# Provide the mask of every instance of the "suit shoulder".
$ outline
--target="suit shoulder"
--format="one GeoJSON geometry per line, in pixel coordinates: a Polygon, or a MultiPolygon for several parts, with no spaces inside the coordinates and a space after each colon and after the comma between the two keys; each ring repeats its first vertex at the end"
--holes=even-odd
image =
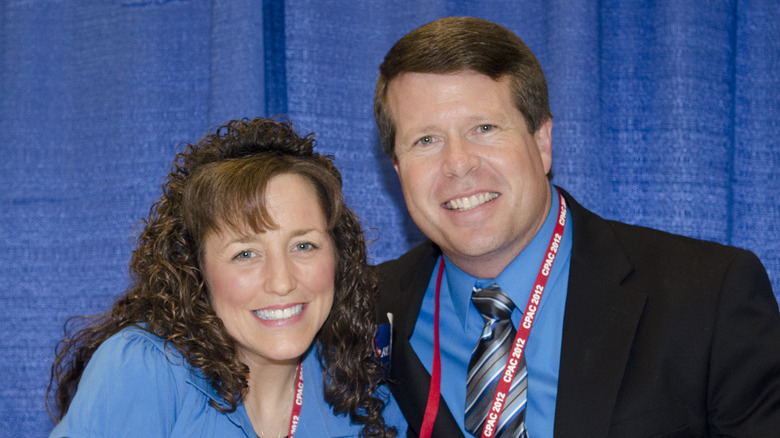
{"type": "Polygon", "coordinates": [[[750,251],[712,241],[704,240],[637,225],[633,225],[611,220],[606,221],[623,244],[625,250],[628,254],[637,255],[642,254],[655,258],[662,256],[668,258],[690,258],[713,262],[717,260],[724,261],[739,257],[758,258],[750,251]]]}
{"type": "Polygon", "coordinates": [[[639,225],[634,225],[604,218],[582,206],[564,190],[560,189],[571,209],[575,232],[574,243],[576,247],[592,249],[582,253],[590,257],[597,254],[608,254],[618,247],[635,262],[645,259],[660,262],[667,260],[678,262],[682,259],[698,260],[711,263],[717,261],[729,260],[739,257],[758,260],[752,252],[743,249],[714,242],[689,237],[639,225]]]}
{"type": "Polygon", "coordinates": [[[605,219],[586,209],[569,196],[567,200],[571,207],[574,232],[572,260],[579,269],[586,269],[613,281],[627,281],[640,289],[655,290],[666,290],[668,285],[675,284],[675,288],[716,290],[728,278],[754,278],[760,283],[765,283],[766,270],[756,256],[750,251],[714,242],[697,239],[641,226],[605,219]]]}
{"type": "Polygon", "coordinates": [[[438,247],[430,241],[426,241],[396,259],[385,262],[378,266],[379,277],[380,281],[379,288],[379,298],[377,304],[377,309],[380,320],[387,312],[399,314],[407,311],[409,307],[418,308],[433,268],[440,253],[438,247]]]}
{"type": "Polygon", "coordinates": [[[634,266],[633,279],[640,279],[643,284],[660,287],[664,284],[675,284],[688,290],[705,289],[716,290],[728,283],[734,281],[770,290],[768,275],[764,266],[756,255],[748,250],[715,242],[698,239],[654,229],[612,221],[608,221],[609,225],[614,231],[623,250],[634,266]]]}
{"type": "Polygon", "coordinates": [[[429,240],[418,245],[397,258],[386,261],[378,265],[377,267],[383,282],[390,278],[397,276],[399,274],[419,269],[421,262],[433,258],[435,259],[441,252],[436,245],[429,240]]]}

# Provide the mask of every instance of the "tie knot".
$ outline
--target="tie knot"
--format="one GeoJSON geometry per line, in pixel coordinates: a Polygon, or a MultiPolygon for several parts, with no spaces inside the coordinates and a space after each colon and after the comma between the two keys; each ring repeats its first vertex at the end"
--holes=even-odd
{"type": "Polygon", "coordinates": [[[475,287],[472,294],[472,301],[476,308],[482,315],[485,319],[494,320],[510,319],[515,306],[511,299],[496,285],[484,288],[479,288],[475,287]]]}

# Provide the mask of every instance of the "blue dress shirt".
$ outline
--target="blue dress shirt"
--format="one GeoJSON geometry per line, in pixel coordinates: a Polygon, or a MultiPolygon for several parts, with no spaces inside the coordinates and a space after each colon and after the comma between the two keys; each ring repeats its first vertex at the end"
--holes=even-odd
{"type": "MultiPolygon", "coordinates": [[[[65,417],[50,434],[50,438],[69,437],[207,437],[244,438],[257,436],[242,403],[232,413],[222,413],[208,404],[213,400],[225,406],[221,398],[199,370],[192,370],[173,347],[166,348],[162,339],[138,327],[127,327],[104,342],[94,354],[83,374],[76,394],[65,417]]],[[[322,370],[314,352],[309,352],[303,362],[304,389],[303,404],[295,437],[358,437],[363,425],[352,424],[347,416],[336,416],[323,398],[322,370]]],[[[387,419],[389,424],[406,426],[397,407],[391,400],[387,419]]]]}
{"type": "MultiPolygon", "coordinates": [[[[445,257],[445,271],[440,294],[440,353],[442,376],[442,396],[464,434],[469,436],[464,427],[466,388],[466,378],[471,354],[479,339],[485,321],[470,301],[473,286],[483,287],[495,283],[512,299],[516,306],[511,318],[516,327],[520,321],[553,233],[559,210],[558,192],[551,187],[553,196],[549,213],[541,229],[527,246],[495,279],[480,279],[465,273],[445,257]]],[[[568,282],[572,241],[572,225],[569,211],[567,211],[567,221],[562,241],[538,310],[525,350],[528,373],[528,401],[526,415],[526,426],[531,437],[552,437],[554,421],[564,313],[568,282]]],[[[415,352],[430,373],[433,357],[433,326],[435,302],[436,273],[440,262],[437,263],[427,289],[410,342],[415,352]]]]}

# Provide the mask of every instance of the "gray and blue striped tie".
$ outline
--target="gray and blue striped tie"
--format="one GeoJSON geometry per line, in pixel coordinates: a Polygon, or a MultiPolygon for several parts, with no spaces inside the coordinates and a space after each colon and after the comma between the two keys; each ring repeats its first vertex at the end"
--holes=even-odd
{"type": "MultiPolygon", "coordinates": [[[[508,296],[499,289],[496,284],[487,288],[479,289],[475,287],[472,296],[472,302],[484,318],[485,324],[481,337],[473,353],[469,364],[465,416],[465,428],[475,436],[480,437],[497,386],[516,336],[516,330],[511,321],[511,314],[515,306],[508,296]]],[[[526,437],[525,414],[527,387],[527,374],[524,354],[513,381],[499,421],[497,424],[495,438],[517,437],[526,437]]]]}

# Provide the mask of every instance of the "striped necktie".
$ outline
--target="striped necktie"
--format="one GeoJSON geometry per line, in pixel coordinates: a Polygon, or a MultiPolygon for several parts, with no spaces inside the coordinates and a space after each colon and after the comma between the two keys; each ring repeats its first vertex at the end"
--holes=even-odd
{"type": "MultiPolygon", "coordinates": [[[[496,284],[484,289],[474,288],[471,299],[476,308],[483,316],[485,324],[481,337],[471,357],[468,371],[465,422],[466,429],[475,436],[480,436],[496,390],[498,380],[502,374],[516,335],[516,330],[511,321],[511,314],[515,306],[506,294],[499,289],[496,284]]],[[[496,438],[519,437],[527,437],[524,421],[527,389],[527,375],[525,355],[523,356],[496,428],[496,438]]]]}

